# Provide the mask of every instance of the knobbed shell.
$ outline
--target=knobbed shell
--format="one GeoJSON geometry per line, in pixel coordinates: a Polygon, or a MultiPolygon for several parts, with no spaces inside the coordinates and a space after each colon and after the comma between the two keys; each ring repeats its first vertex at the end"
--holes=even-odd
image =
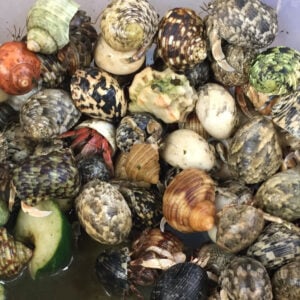
{"type": "Polygon", "coordinates": [[[69,25],[72,18],[78,10],[79,6],[77,3],[72,0],[36,0],[35,4],[33,5],[28,13],[26,21],[27,35],[27,48],[32,51],[47,54],[52,54],[66,45],[69,41],[69,25]]]}
{"type": "Polygon", "coordinates": [[[112,0],[102,12],[100,18],[100,33],[103,37],[108,45],[112,48],[119,51],[125,51],[136,50],[136,52],[131,58],[133,61],[141,58],[147,49],[151,44],[158,27],[159,19],[158,15],[153,6],[146,0],[142,0],[138,1],[134,0],[129,0],[125,1],[121,0],[112,0]]]}
{"type": "Polygon", "coordinates": [[[257,183],[262,181],[273,175],[280,167],[282,160],[282,152],[276,132],[272,122],[260,116],[256,116],[240,127],[235,133],[230,143],[228,154],[228,164],[235,176],[239,177],[239,179],[249,184],[257,183]]]}
{"type": "Polygon", "coordinates": [[[28,50],[24,42],[14,41],[4,43],[0,47],[0,88],[6,93],[14,95],[18,95],[25,94],[31,90],[36,86],[38,81],[40,77],[41,69],[41,63],[39,59],[36,54],[28,50]]]}
{"type": "Polygon", "coordinates": [[[32,250],[20,242],[15,240],[13,236],[8,233],[5,227],[1,227],[0,230],[0,278],[10,278],[15,276],[19,274],[29,261],[32,256],[32,250]]]}
{"type": "Polygon", "coordinates": [[[177,174],[166,188],[166,189],[163,195],[163,214],[167,222],[174,228],[182,232],[206,231],[212,228],[215,221],[215,206],[214,202],[215,196],[215,184],[211,177],[203,170],[190,168],[192,169],[186,169],[177,174]]]}
{"type": "Polygon", "coordinates": [[[115,123],[120,121],[125,114],[127,109],[127,102],[125,98],[124,93],[117,80],[113,78],[110,74],[104,72],[97,68],[91,67],[92,68],[81,69],[77,69],[72,77],[70,86],[72,98],[76,107],[83,113],[91,117],[115,123]]]}
{"type": "Polygon", "coordinates": [[[158,278],[152,291],[150,299],[152,300],[163,299],[179,299],[202,300],[207,299],[208,291],[208,277],[205,271],[199,266],[195,264],[188,262],[180,263],[173,266],[168,269],[158,278]]]}
{"type": "Polygon", "coordinates": [[[300,52],[291,48],[283,46],[278,46],[269,48],[256,56],[249,70],[249,84],[254,87],[254,89],[267,95],[282,95],[297,90],[300,82],[300,52]]]}
{"type": "Polygon", "coordinates": [[[288,221],[294,221],[300,218],[300,175],[298,170],[290,169],[283,172],[276,173],[264,182],[259,188],[255,196],[255,205],[259,207],[268,213],[279,217],[284,219],[288,221]]]}
{"type": "Polygon", "coordinates": [[[157,43],[157,53],[163,60],[168,67],[176,71],[188,69],[203,61],[207,55],[206,34],[203,20],[192,9],[184,8],[175,8],[168,11],[161,20],[159,25],[157,43]]]}
{"type": "Polygon", "coordinates": [[[20,113],[20,122],[25,135],[30,138],[39,140],[44,139],[52,138],[57,136],[68,130],[76,124],[81,115],[80,111],[75,106],[70,96],[66,91],[59,89],[43,89],[33,95],[22,105],[20,113]]]}
{"type": "Polygon", "coordinates": [[[75,200],[75,206],[78,217],[81,224],[89,236],[95,240],[103,244],[113,245],[118,244],[124,241],[130,233],[132,225],[132,221],[131,212],[124,198],[117,188],[109,183],[95,179],[84,185],[80,193],[75,200]]]}
{"type": "Polygon", "coordinates": [[[195,110],[198,117],[205,130],[212,136],[217,139],[225,139],[229,137],[232,133],[238,121],[237,110],[235,100],[229,92],[222,86],[218,84],[212,83],[207,83],[199,89],[195,110]]]}
{"type": "Polygon", "coordinates": [[[272,287],[270,278],[266,270],[262,264],[258,261],[252,258],[243,256],[241,257],[234,257],[224,270],[222,271],[219,279],[219,283],[221,287],[220,295],[224,297],[224,299],[257,299],[272,300],[273,298],[272,287]]]}

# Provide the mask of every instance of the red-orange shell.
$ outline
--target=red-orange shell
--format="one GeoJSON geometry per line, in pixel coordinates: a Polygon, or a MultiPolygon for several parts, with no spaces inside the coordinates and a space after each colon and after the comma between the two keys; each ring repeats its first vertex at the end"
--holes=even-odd
{"type": "Polygon", "coordinates": [[[32,90],[37,84],[40,74],[41,64],[39,59],[36,54],[27,49],[25,42],[11,41],[13,42],[6,42],[0,46],[0,88],[9,94],[14,95],[19,95],[24,94],[32,90]]]}
{"type": "Polygon", "coordinates": [[[208,231],[214,226],[215,218],[215,184],[211,177],[203,170],[191,168],[192,169],[185,169],[175,176],[166,189],[163,196],[163,214],[168,223],[174,228],[182,232],[208,231]]]}

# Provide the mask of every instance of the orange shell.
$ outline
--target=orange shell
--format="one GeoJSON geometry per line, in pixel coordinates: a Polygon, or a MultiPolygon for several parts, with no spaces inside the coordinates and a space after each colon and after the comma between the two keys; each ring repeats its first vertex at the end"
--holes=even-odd
{"type": "Polygon", "coordinates": [[[155,144],[134,144],[131,148],[126,160],[125,166],[125,170],[127,175],[130,180],[143,181],[154,184],[157,184],[159,180],[159,174],[160,170],[159,159],[158,146],[155,144]]]}
{"type": "Polygon", "coordinates": [[[191,168],[189,169],[185,169],[175,176],[166,189],[163,196],[163,215],[169,224],[178,231],[183,232],[208,231],[214,226],[216,209],[215,208],[215,185],[213,180],[205,171],[198,169],[191,168]]]}
{"type": "Polygon", "coordinates": [[[25,42],[11,41],[13,42],[6,42],[0,46],[0,88],[4,90],[7,93],[13,95],[21,95],[27,93],[33,89],[37,84],[39,77],[40,77],[41,63],[39,59],[36,54],[27,49],[25,42]]]}

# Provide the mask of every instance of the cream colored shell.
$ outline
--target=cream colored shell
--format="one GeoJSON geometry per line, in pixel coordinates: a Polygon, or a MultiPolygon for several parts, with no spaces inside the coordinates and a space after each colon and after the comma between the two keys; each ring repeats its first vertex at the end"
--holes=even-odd
{"type": "Polygon", "coordinates": [[[237,108],[235,102],[235,100],[229,92],[222,86],[218,84],[212,83],[208,83],[201,87],[198,93],[198,99],[196,103],[196,113],[202,125],[207,132],[213,137],[217,139],[225,139],[229,137],[232,133],[237,123],[237,108]]]}
{"type": "Polygon", "coordinates": [[[211,170],[214,165],[215,161],[215,156],[208,143],[205,139],[198,134],[192,130],[188,129],[178,129],[169,134],[163,142],[161,153],[161,157],[169,164],[174,167],[178,167],[182,169],[193,168],[197,168],[202,169],[207,171],[211,170]]]}

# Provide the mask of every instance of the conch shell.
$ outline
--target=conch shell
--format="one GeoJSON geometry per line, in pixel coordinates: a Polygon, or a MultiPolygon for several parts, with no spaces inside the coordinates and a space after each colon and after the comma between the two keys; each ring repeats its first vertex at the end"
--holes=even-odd
{"type": "Polygon", "coordinates": [[[166,220],[172,227],[181,232],[209,231],[214,225],[215,219],[215,184],[211,177],[204,171],[199,169],[192,168],[190,169],[185,169],[175,176],[166,189],[163,196],[163,214],[166,220]]]}
{"type": "Polygon", "coordinates": [[[27,48],[32,51],[47,54],[51,54],[64,47],[69,41],[69,26],[71,20],[77,11],[80,5],[72,0],[37,0],[28,13],[26,22],[27,32],[27,48]]]}
{"type": "Polygon", "coordinates": [[[20,95],[25,94],[32,90],[36,86],[40,76],[41,68],[41,63],[39,59],[36,54],[30,51],[26,48],[26,44],[23,42],[11,41],[13,42],[7,42],[1,45],[0,50],[0,88],[5,92],[11,95],[20,95]]]}

